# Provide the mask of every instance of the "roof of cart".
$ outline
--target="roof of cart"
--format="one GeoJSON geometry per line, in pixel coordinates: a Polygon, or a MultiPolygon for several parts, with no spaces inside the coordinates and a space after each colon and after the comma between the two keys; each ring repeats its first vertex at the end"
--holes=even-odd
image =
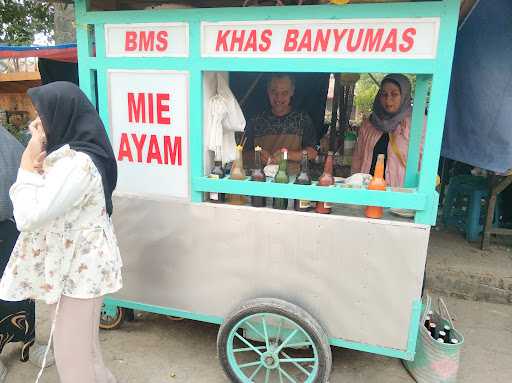
{"type": "MultiPolygon", "coordinates": [[[[165,8],[173,8],[194,7],[205,8],[228,7],[255,6],[253,5],[266,6],[310,5],[334,3],[343,3],[347,2],[352,4],[361,3],[396,3],[426,1],[442,1],[440,0],[90,0],[90,9],[98,11],[127,10],[134,10],[149,9],[158,7],[165,8]]],[[[461,0],[461,17],[464,17],[479,0],[461,0]]],[[[66,3],[73,3],[73,0],[58,0],[55,2],[66,3]]]]}

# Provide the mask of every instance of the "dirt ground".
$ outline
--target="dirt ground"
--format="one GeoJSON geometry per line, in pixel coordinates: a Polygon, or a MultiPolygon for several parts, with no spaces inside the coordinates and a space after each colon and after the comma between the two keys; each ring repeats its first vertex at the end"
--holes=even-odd
{"type": "MultiPolygon", "coordinates": [[[[101,332],[101,341],[106,362],[121,383],[227,383],[216,357],[216,346],[217,326],[188,320],[173,321],[163,316],[139,312],[135,321],[125,323],[121,329],[108,332],[101,332]]],[[[512,306],[461,300],[449,298],[447,303],[456,319],[456,325],[465,337],[459,377],[459,383],[508,383],[512,374],[512,306]]],[[[340,348],[333,348],[333,367],[330,383],[409,383],[413,382],[398,360],[340,348]]],[[[29,383],[35,381],[38,369],[31,365],[18,362],[19,348],[10,344],[4,352],[3,359],[10,370],[5,383],[29,383]]],[[[43,305],[38,305],[38,337],[42,342],[49,334],[48,309],[43,305]]],[[[44,374],[41,383],[58,383],[56,368],[51,366],[44,374]]]]}

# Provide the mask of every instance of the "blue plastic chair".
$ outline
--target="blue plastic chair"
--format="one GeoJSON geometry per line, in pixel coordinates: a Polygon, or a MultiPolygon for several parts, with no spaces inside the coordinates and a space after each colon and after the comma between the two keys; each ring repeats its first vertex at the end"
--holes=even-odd
{"type": "MultiPolygon", "coordinates": [[[[443,221],[446,226],[454,227],[465,233],[467,241],[478,241],[483,230],[486,211],[487,201],[489,197],[489,188],[488,181],[485,177],[481,177],[469,175],[460,175],[451,178],[447,190],[443,210],[443,221]]],[[[499,202],[498,200],[494,217],[494,225],[498,225],[500,216],[499,209],[499,202]]]]}

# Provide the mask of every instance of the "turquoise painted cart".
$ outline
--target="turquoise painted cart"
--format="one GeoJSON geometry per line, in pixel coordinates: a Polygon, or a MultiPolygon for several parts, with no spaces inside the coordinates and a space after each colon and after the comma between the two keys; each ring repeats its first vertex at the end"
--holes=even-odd
{"type": "Polygon", "coordinates": [[[331,345],[409,360],[413,360],[421,308],[421,292],[430,228],[436,220],[438,200],[435,185],[460,2],[452,0],[405,3],[233,8],[173,9],[97,12],[89,10],[86,0],[76,0],[80,86],[96,105],[108,131],[119,163],[119,182],[115,200],[114,221],[124,262],[124,290],[106,299],[102,319],[104,326],[117,327],[129,308],[219,324],[218,350],[220,362],[228,377],[235,382],[327,382],[331,366],[331,345]],[[383,192],[358,189],[208,179],[205,167],[204,105],[209,96],[206,79],[210,73],[231,71],[272,72],[318,72],[335,73],[396,72],[416,74],[412,129],[404,188],[383,192]],[[214,192],[331,202],[336,204],[335,214],[323,215],[202,202],[205,192],[214,192]],[[387,215],[381,220],[368,220],[361,215],[364,204],[415,210],[414,219],[397,219],[387,215]],[[432,85],[420,169],[419,167],[423,122],[429,81],[432,85]]]}

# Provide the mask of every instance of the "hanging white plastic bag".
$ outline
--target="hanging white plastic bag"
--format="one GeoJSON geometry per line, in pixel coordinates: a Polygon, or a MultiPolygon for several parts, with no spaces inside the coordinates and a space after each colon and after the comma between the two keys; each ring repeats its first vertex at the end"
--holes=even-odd
{"type": "Polygon", "coordinates": [[[236,143],[235,138],[235,132],[245,131],[246,121],[241,109],[228,84],[227,80],[219,73],[216,74],[217,88],[217,94],[209,99],[207,127],[209,133],[208,138],[208,149],[214,151],[220,148],[223,164],[234,160],[236,155],[235,150],[236,143]]]}
{"type": "Polygon", "coordinates": [[[218,95],[224,98],[226,102],[227,114],[224,119],[223,124],[225,130],[236,132],[244,131],[246,125],[246,121],[242,111],[238,102],[230,89],[227,81],[224,77],[217,73],[218,88],[217,89],[218,95]]]}

